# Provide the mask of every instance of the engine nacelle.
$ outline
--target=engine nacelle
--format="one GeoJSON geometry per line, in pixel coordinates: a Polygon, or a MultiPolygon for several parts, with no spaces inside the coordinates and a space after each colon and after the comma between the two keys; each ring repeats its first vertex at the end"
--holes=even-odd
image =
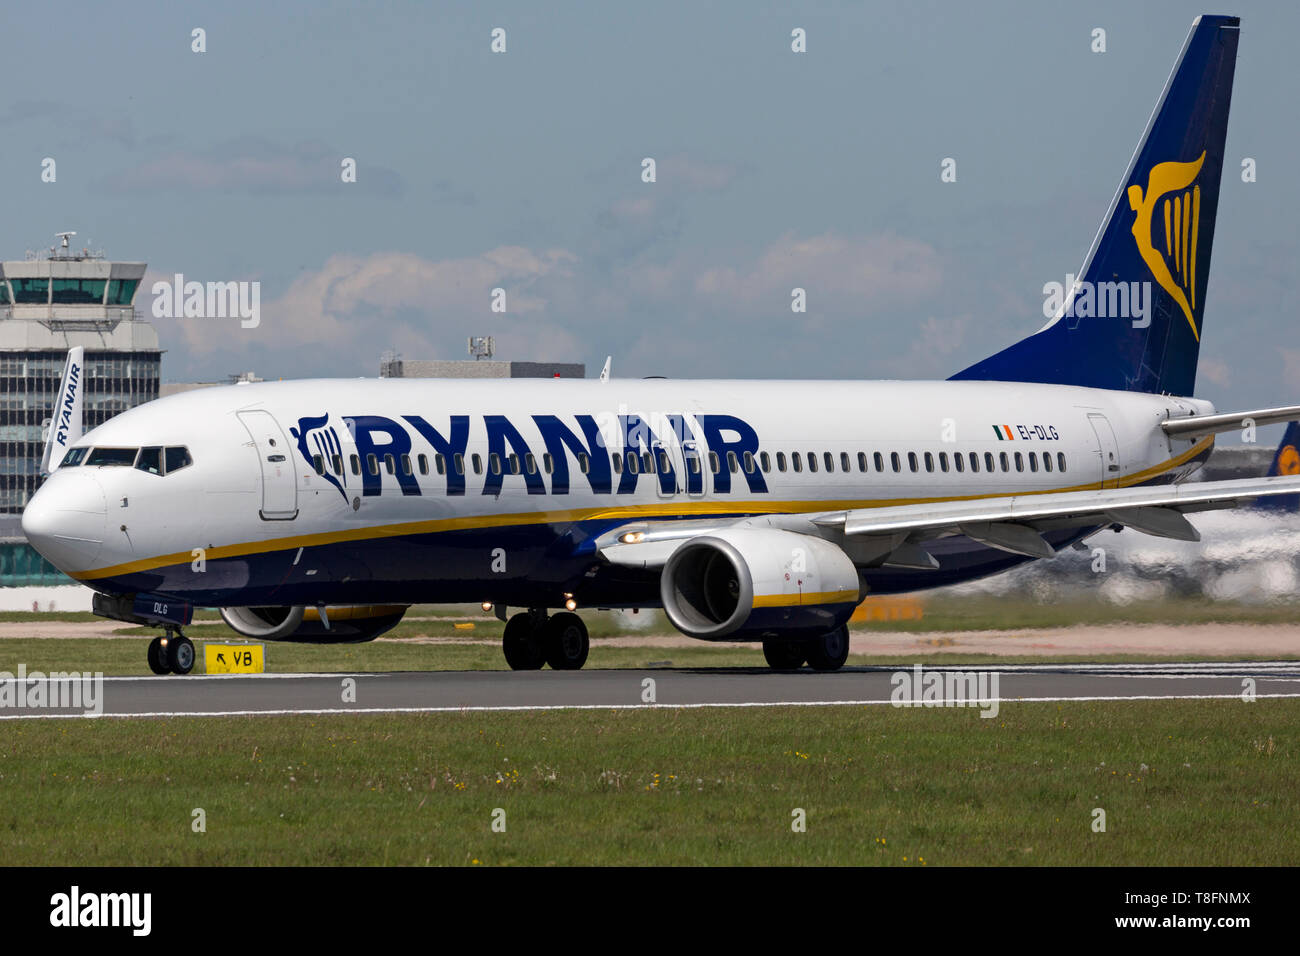
{"type": "Polygon", "coordinates": [[[690,539],[673,551],[662,572],[660,589],[663,606],[671,623],[687,636],[708,640],[755,640],[765,638],[799,639],[819,636],[847,622],[860,598],[860,576],[844,550],[819,537],[772,529],[730,529],[690,539]]]}
{"type": "Polygon", "coordinates": [[[229,607],[220,609],[221,616],[230,627],[244,636],[261,640],[309,643],[358,643],[372,640],[398,624],[408,607],[404,605],[384,605],[380,606],[348,606],[326,607],[324,617],[316,607],[290,606],[229,607]]]}

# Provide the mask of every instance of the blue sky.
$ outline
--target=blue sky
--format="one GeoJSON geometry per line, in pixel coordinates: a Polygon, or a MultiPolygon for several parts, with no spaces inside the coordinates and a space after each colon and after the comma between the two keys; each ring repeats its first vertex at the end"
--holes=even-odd
{"type": "Polygon", "coordinates": [[[4,257],[47,246],[65,228],[116,258],[148,260],[151,277],[261,281],[262,325],[252,330],[222,319],[159,319],[166,380],[216,379],[249,368],[268,378],[376,374],[381,351],[393,347],[409,358],[463,358],[468,334],[495,334],[500,358],[584,360],[592,372],[612,352],[616,374],[727,377],[944,377],[1042,325],[1042,285],[1078,268],[1195,14],[1238,13],[1243,23],[1197,390],[1225,409],[1300,401],[1300,340],[1293,311],[1300,214],[1295,113],[1300,5],[1246,1],[1218,11],[1193,3],[855,3],[97,4],[71,2],[8,9],[0,173],[8,181],[4,257]],[[1247,155],[1258,162],[1258,182],[1242,184],[1234,164],[1247,155]],[[790,312],[791,287],[807,288],[808,314],[790,312]],[[341,158],[357,159],[358,183],[340,182],[341,158]],[[492,287],[507,289],[507,314],[489,311],[492,287]],[[942,158],[957,159],[958,182],[939,182],[942,158]],[[807,30],[808,53],[790,52],[791,28],[807,30]],[[58,182],[40,183],[40,161],[56,158],[58,182]],[[641,159],[657,159],[658,182],[641,183],[641,159]],[[1092,28],[1107,29],[1107,53],[1090,52],[1092,28]],[[490,30],[506,29],[507,53],[490,52],[490,30]],[[207,53],[191,52],[192,28],[206,30],[207,53]]]}

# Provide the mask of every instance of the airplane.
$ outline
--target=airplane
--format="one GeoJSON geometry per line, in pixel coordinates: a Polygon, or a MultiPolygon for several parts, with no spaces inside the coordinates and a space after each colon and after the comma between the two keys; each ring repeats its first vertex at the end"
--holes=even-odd
{"type": "Polygon", "coordinates": [[[308,380],[234,385],[164,397],[121,414],[87,433],[51,428],[68,446],[23,513],[22,530],[47,560],[94,590],[97,614],[162,628],[146,655],[154,673],[189,673],[195,650],[183,632],[196,606],[217,608],[230,627],[251,639],[317,642],[369,641],[395,625],[412,603],[480,602],[504,621],[503,652],[512,670],[579,669],[589,656],[588,632],[576,609],[661,607],[678,631],[705,641],[760,641],[771,668],[834,671],[847,661],[849,615],[864,597],[968,581],[1054,554],[1109,526],[1185,541],[1199,536],[1185,515],[1300,492],[1300,477],[1290,475],[1209,482],[1189,481],[1223,431],[1300,419],[1298,406],[1222,414],[1194,392],[1240,19],[1197,17],[1075,282],[1043,328],[942,381],[778,381],[571,380],[308,380]]]}

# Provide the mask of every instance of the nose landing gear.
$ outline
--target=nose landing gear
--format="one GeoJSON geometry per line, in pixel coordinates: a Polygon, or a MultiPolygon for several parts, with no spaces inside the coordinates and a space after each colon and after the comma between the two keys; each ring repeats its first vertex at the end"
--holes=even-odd
{"type": "Polygon", "coordinates": [[[588,632],[581,618],[575,613],[563,612],[548,617],[545,608],[536,608],[510,616],[503,635],[503,650],[508,664],[512,670],[537,670],[547,663],[555,670],[578,670],[586,663],[589,650],[588,632]]]}
{"type": "Polygon", "coordinates": [[[195,661],[195,650],[192,642],[177,629],[168,628],[164,636],[154,638],[148,646],[147,657],[149,668],[154,674],[161,675],[171,673],[182,675],[188,674],[192,671],[195,661]]]}

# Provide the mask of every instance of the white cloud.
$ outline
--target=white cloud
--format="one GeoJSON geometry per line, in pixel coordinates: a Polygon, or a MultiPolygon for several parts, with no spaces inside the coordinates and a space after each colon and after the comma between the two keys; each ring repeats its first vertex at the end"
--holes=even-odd
{"type": "Polygon", "coordinates": [[[695,278],[694,291],[720,306],[745,309],[781,302],[788,308],[792,288],[806,289],[810,316],[820,311],[852,309],[860,315],[895,303],[917,299],[935,291],[942,279],[938,254],[925,242],[887,235],[853,239],[829,234],[805,239],[787,237],[768,247],[754,264],[746,268],[717,268],[704,270],[695,278]]]}

